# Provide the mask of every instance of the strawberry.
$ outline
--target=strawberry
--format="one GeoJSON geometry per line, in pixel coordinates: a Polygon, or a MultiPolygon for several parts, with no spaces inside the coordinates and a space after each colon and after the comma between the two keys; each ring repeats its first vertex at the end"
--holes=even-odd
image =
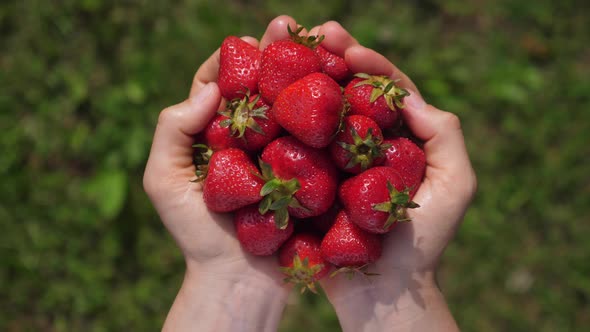
{"type": "Polygon", "coordinates": [[[248,151],[256,151],[261,149],[280,134],[282,128],[274,119],[268,105],[257,95],[250,96],[249,92],[245,92],[242,98],[237,98],[228,102],[225,110],[220,112],[218,116],[214,117],[205,130],[205,139],[209,146],[214,150],[219,150],[231,147],[236,147],[248,151]]]}
{"type": "Polygon", "coordinates": [[[233,137],[228,126],[221,124],[231,119],[226,116],[221,114],[216,114],[207,125],[203,132],[205,143],[210,149],[214,151],[218,151],[230,148],[242,148],[243,143],[240,140],[233,137]]]}
{"type": "Polygon", "coordinates": [[[340,198],[351,221],[363,229],[370,232],[377,233],[386,233],[399,221],[410,221],[406,214],[406,209],[419,207],[419,205],[412,201],[410,196],[409,191],[398,171],[390,167],[378,166],[369,169],[360,174],[348,179],[342,183],[339,189],[340,198]]]}
{"type": "Polygon", "coordinates": [[[345,88],[344,94],[350,109],[349,114],[356,114],[368,116],[378,123],[382,129],[388,128],[394,125],[399,115],[398,108],[403,108],[402,98],[410,94],[404,89],[396,86],[395,81],[385,76],[367,75],[369,74],[359,73],[349,83],[345,88]]]}
{"type": "Polygon", "coordinates": [[[343,83],[349,80],[352,74],[347,65],[346,64],[345,59],[327,50],[323,46],[319,45],[315,48],[315,52],[318,56],[321,64],[322,72],[326,74],[339,83],[343,83]]]}
{"type": "Polygon", "coordinates": [[[270,210],[275,211],[278,227],[285,227],[290,215],[299,218],[303,218],[321,215],[329,209],[335,199],[338,181],[338,173],[328,156],[321,150],[315,149],[304,144],[291,136],[284,136],[273,141],[263,150],[260,161],[263,178],[267,181],[260,191],[260,195],[265,197],[260,204],[260,213],[265,213],[270,210]]]}
{"type": "Polygon", "coordinates": [[[381,256],[382,250],[381,236],[370,233],[363,230],[353,223],[348,216],[346,212],[342,209],[338,214],[332,227],[324,237],[321,244],[321,255],[327,261],[338,267],[353,268],[360,268],[375,261],[381,256]]]}
{"type": "Polygon", "coordinates": [[[257,168],[244,151],[234,148],[230,148],[213,153],[209,160],[208,173],[203,184],[203,198],[206,205],[210,210],[217,212],[228,212],[233,211],[245,206],[256,203],[261,200],[260,191],[264,183],[257,168]]]}
{"type": "Polygon", "coordinates": [[[279,263],[281,270],[287,277],[285,281],[302,286],[301,293],[308,289],[316,293],[315,283],[327,275],[331,267],[329,263],[322,258],[320,249],[321,243],[321,238],[315,235],[307,233],[297,233],[284,243],[279,252],[279,263]]]}
{"type": "Polygon", "coordinates": [[[410,188],[410,195],[412,198],[417,191],[422,181],[425,172],[426,164],[426,160],[424,151],[410,139],[403,137],[395,137],[397,138],[388,139],[383,142],[389,146],[385,153],[385,160],[383,165],[391,167],[397,170],[405,184],[410,188]]]}
{"type": "Polygon", "coordinates": [[[272,212],[264,214],[260,214],[256,205],[252,205],[237,210],[234,216],[234,222],[236,229],[238,239],[243,248],[250,253],[254,255],[263,256],[271,255],[277,251],[280,247],[293,233],[294,227],[292,222],[288,224],[286,228],[280,229],[276,227],[275,216],[272,212]]]}
{"type": "Polygon", "coordinates": [[[322,148],[329,145],[338,128],[343,110],[343,99],[340,87],[333,79],[322,73],[312,73],[302,78],[285,88],[278,96],[273,106],[273,113],[276,121],[292,135],[311,147],[322,148]]]}
{"type": "Polygon", "coordinates": [[[323,39],[323,36],[319,37],[315,36],[304,37],[298,35],[304,28],[300,27],[294,32],[288,27],[290,39],[280,40],[274,42],[267,46],[262,53],[260,72],[260,76],[258,85],[260,93],[266,102],[272,105],[280,92],[292,83],[305,76],[312,73],[321,71],[321,66],[320,59],[313,50],[323,39]]]}
{"type": "Polygon", "coordinates": [[[258,84],[260,73],[260,68],[262,53],[259,49],[255,47],[235,36],[229,36],[223,40],[220,51],[218,78],[218,83],[222,96],[229,100],[241,97],[241,94],[247,90],[255,94],[258,90],[258,84]]]}
{"type": "Polygon", "coordinates": [[[375,121],[363,115],[351,115],[344,117],[342,128],[330,145],[331,156],[337,167],[346,172],[357,174],[373,166],[381,164],[384,160],[384,151],[389,146],[382,144],[383,136],[381,130],[375,121]]]}

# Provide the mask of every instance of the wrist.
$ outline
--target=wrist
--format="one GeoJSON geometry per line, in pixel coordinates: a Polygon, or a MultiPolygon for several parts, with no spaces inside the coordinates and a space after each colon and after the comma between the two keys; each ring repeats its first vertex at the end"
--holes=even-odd
{"type": "Polygon", "coordinates": [[[188,265],[183,283],[165,323],[163,331],[193,331],[197,326],[199,331],[275,331],[280,321],[282,312],[285,306],[290,289],[278,279],[254,268],[239,271],[238,267],[234,266],[230,267],[200,268],[188,265]]]}
{"type": "Polygon", "coordinates": [[[325,281],[322,285],[339,318],[343,331],[365,331],[382,330],[395,328],[401,331],[414,328],[422,324],[427,316],[431,316],[433,311],[448,311],[444,298],[436,284],[433,271],[423,272],[397,271],[394,275],[383,274],[375,276],[369,276],[355,275],[351,281],[345,275],[337,275],[332,279],[325,281]]]}

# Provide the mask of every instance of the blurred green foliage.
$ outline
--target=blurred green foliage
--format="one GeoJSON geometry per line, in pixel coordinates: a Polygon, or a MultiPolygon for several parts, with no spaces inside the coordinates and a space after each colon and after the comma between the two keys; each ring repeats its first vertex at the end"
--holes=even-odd
{"type": "MultiPolygon", "coordinates": [[[[463,331],[585,331],[590,324],[590,25],[590,7],[587,1],[452,0],[386,1],[269,1],[131,0],[127,1],[69,0],[57,1],[21,0],[0,3],[0,261],[0,331],[149,331],[159,329],[178,289],[183,271],[182,258],[142,191],[141,180],[158,111],[185,98],[194,72],[228,34],[261,36],[268,22],[279,14],[289,14],[308,27],[330,20],[340,21],[361,43],[384,54],[415,80],[428,102],[460,115],[469,150],[479,178],[479,193],[457,236],[445,255],[438,279],[454,314],[463,331]]],[[[324,296],[294,296],[281,325],[281,331],[338,331],[338,321],[324,296]]]]}

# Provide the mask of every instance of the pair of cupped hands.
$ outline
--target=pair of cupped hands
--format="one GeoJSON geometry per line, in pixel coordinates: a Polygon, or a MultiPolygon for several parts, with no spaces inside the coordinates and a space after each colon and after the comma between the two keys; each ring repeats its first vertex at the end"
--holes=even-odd
{"type": "MultiPolygon", "coordinates": [[[[414,135],[423,141],[427,164],[424,181],[413,199],[421,206],[408,212],[411,222],[399,224],[385,236],[382,256],[368,271],[379,275],[368,277],[358,274],[350,280],[343,274],[321,280],[321,285],[334,308],[344,330],[363,331],[379,330],[379,325],[410,327],[435,325],[452,329],[456,327],[442,295],[436,286],[435,275],[441,255],[459,226],[476,190],[476,178],[467,154],[459,119],[454,114],[442,111],[425,102],[413,82],[393,64],[380,54],[361,45],[337,22],[331,21],[308,30],[308,35],[324,35],[323,47],[344,58],[351,71],[385,75],[398,79],[400,86],[409,90],[410,96],[404,98],[403,119],[414,135]]],[[[186,260],[186,271],[183,284],[164,325],[164,330],[242,330],[263,331],[276,329],[292,285],[284,283],[276,257],[255,257],[244,251],[237,240],[231,216],[210,212],[203,202],[201,184],[189,181],[194,179],[193,150],[194,138],[222,106],[222,98],[216,82],[219,68],[219,49],[197,69],[187,100],[165,109],[160,113],[144,178],[144,188],[168,230],[180,248],[186,260]]],[[[294,30],[298,25],[292,17],[280,16],[271,21],[261,39],[242,37],[247,42],[262,49],[274,41],[288,38],[287,24],[294,30]]]]}

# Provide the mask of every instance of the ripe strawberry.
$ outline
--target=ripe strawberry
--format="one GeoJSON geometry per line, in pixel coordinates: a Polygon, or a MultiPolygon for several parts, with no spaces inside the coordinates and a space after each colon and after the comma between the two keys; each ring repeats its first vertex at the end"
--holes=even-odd
{"type": "Polygon", "coordinates": [[[242,98],[237,98],[228,102],[225,110],[220,112],[218,116],[214,117],[205,130],[205,136],[207,144],[214,150],[219,150],[232,147],[236,147],[248,151],[256,151],[261,149],[279,135],[282,129],[279,124],[275,121],[269,106],[256,95],[251,96],[247,91],[242,98]]]}
{"type": "Polygon", "coordinates": [[[321,238],[315,235],[307,233],[297,233],[284,243],[279,252],[279,264],[283,273],[287,275],[285,281],[302,286],[301,293],[308,289],[316,294],[315,283],[327,275],[331,267],[329,263],[322,258],[320,249],[321,243],[321,238]]]}
{"type": "Polygon", "coordinates": [[[390,167],[378,166],[369,169],[343,182],[339,189],[340,198],[351,221],[363,229],[373,233],[385,233],[391,230],[397,221],[410,221],[406,214],[406,209],[419,207],[419,205],[412,201],[407,188],[397,170],[390,167]]]}
{"type": "Polygon", "coordinates": [[[318,56],[320,60],[322,71],[336,81],[340,83],[344,83],[351,78],[352,74],[347,65],[346,64],[345,59],[327,50],[323,46],[319,45],[315,49],[315,51],[318,56]]]}
{"type": "Polygon", "coordinates": [[[340,87],[333,79],[322,73],[313,73],[302,78],[285,88],[277,97],[272,110],[276,121],[292,135],[311,147],[322,148],[329,145],[338,128],[343,108],[343,99],[340,87]]]}
{"type": "Polygon", "coordinates": [[[257,48],[235,36],[228,36],[222,43],[220,51],[220,62],[217,82],[221,92],[222,96],[229,100],[241,97],[241,94],[247,90],[255,94],[258,90],[258,86],[260,67],[262,52],[257,48]]]}
{"type": "Polygon", "coordinates": [[[315,36],[305,37],[299,35],[303,28],[302,26],[294,32],[288,27],[290,39],[276,41],[267,46],[262,53],[260,72],[260,76],[258,85],[260,93],[266,102],[272,105],[280,92],[292,83],[305,76],[312,73],[321,71],[321,67],[320,60],[313,50],[323,39],[323,36],[319,37],[315,36]]]}
{"type": "Polygon", "coordinates": [[[276,227],[275,216],[272,212],[261,215],[256,205],[251,205],[238,210],[235,214],[234,221],[237,233],[237,237],[240,243],[245,250],[254,255],[262,256],[271,255],[278,250],[285,241],[291,237],[294,229],[293,222],[289,223],[286,228],[280,229],[276,227]]]}
{"type": "Polygon", "coordinates": [[[338,214],[332,227],[324,237],[321,244],[321,254],[324,259],[338,267],[359,268],[363,267],[375,261],[381,256],[382,250],[381,236],[370,233],[363,230],[351,222],[346,212],[342,209],[338,214]]]}
{"type": "Polygon", "coordinates": [[[315,149],[304,144],[291,136],[285,136],[277,139],[272,142],[263,150],[260,163],[263,177],[266,181],[260,192],[260,196],[265,196],[260,205],[261,214],[270,210],[275,211],[278,226],[283,227],[288,221],[289,215],[299,218],[303,218],[320,215],[328,210],[333,203],[336,195],[338,180],[338,173],[328,156],[321,150],[315,149]]]}
{"type": "Polygon", "coordinates": [[[361,73],[354,76],[356,76],[345,88],[344,94],[350,107],[350,114],[356,114],[368,116],[378,123],[379,126],[383,129],[393,126],[398,118],[398,113],[397,108],[403,108],[402,98],[410,94],[404,89],[396,86],[393,80],[385,76],[378,76],[361,73]]]}
{"type": "Polygon", "coordinates": [[[361,115],[352,115],[344,117],[342,129],[337,135],[330,145],[331,158],[340,169],[350,173],[357,174],[369,168],[383,163],[384,159],[384,151],[388,146],[383,143],[383,135],[377,123],[368,117],[361,115]]]}
{"type": "Polygon", "coordinates": [[[216,114],[207,125],[203,132],[206,145],[213,151],[218,151],[230,148],[242,148],[242,142],[231,135],[230,129],[226,126],[221,125],[223,122],[229,120],[227,116],[220,114],[216,114]]]}
{"type": "Polygon", "coordinates": [[[385,152],[385,160],[383,166],[388,166],[397,170],[402,178],[406,186],[410,187],[410,197],[413,197],[422,182],[423,177],[425,173],[426,161],[424,151],[410,139],[403,137],[395,137],[397,138],[387,139],[383,143],[389,145],[388,149],[385,152]]]}
{"type": "Polygon", "coordinates": [[[204,181],[203,198],[206,205],[210,210],[217,212],[228,212],[233,211],[245,206],[256,203],[261,200],[260,191],[264,183],[257,168],[244,151],[235,148],[231,148],[216,152],[210,157],[207,176],[204,181]]]}

